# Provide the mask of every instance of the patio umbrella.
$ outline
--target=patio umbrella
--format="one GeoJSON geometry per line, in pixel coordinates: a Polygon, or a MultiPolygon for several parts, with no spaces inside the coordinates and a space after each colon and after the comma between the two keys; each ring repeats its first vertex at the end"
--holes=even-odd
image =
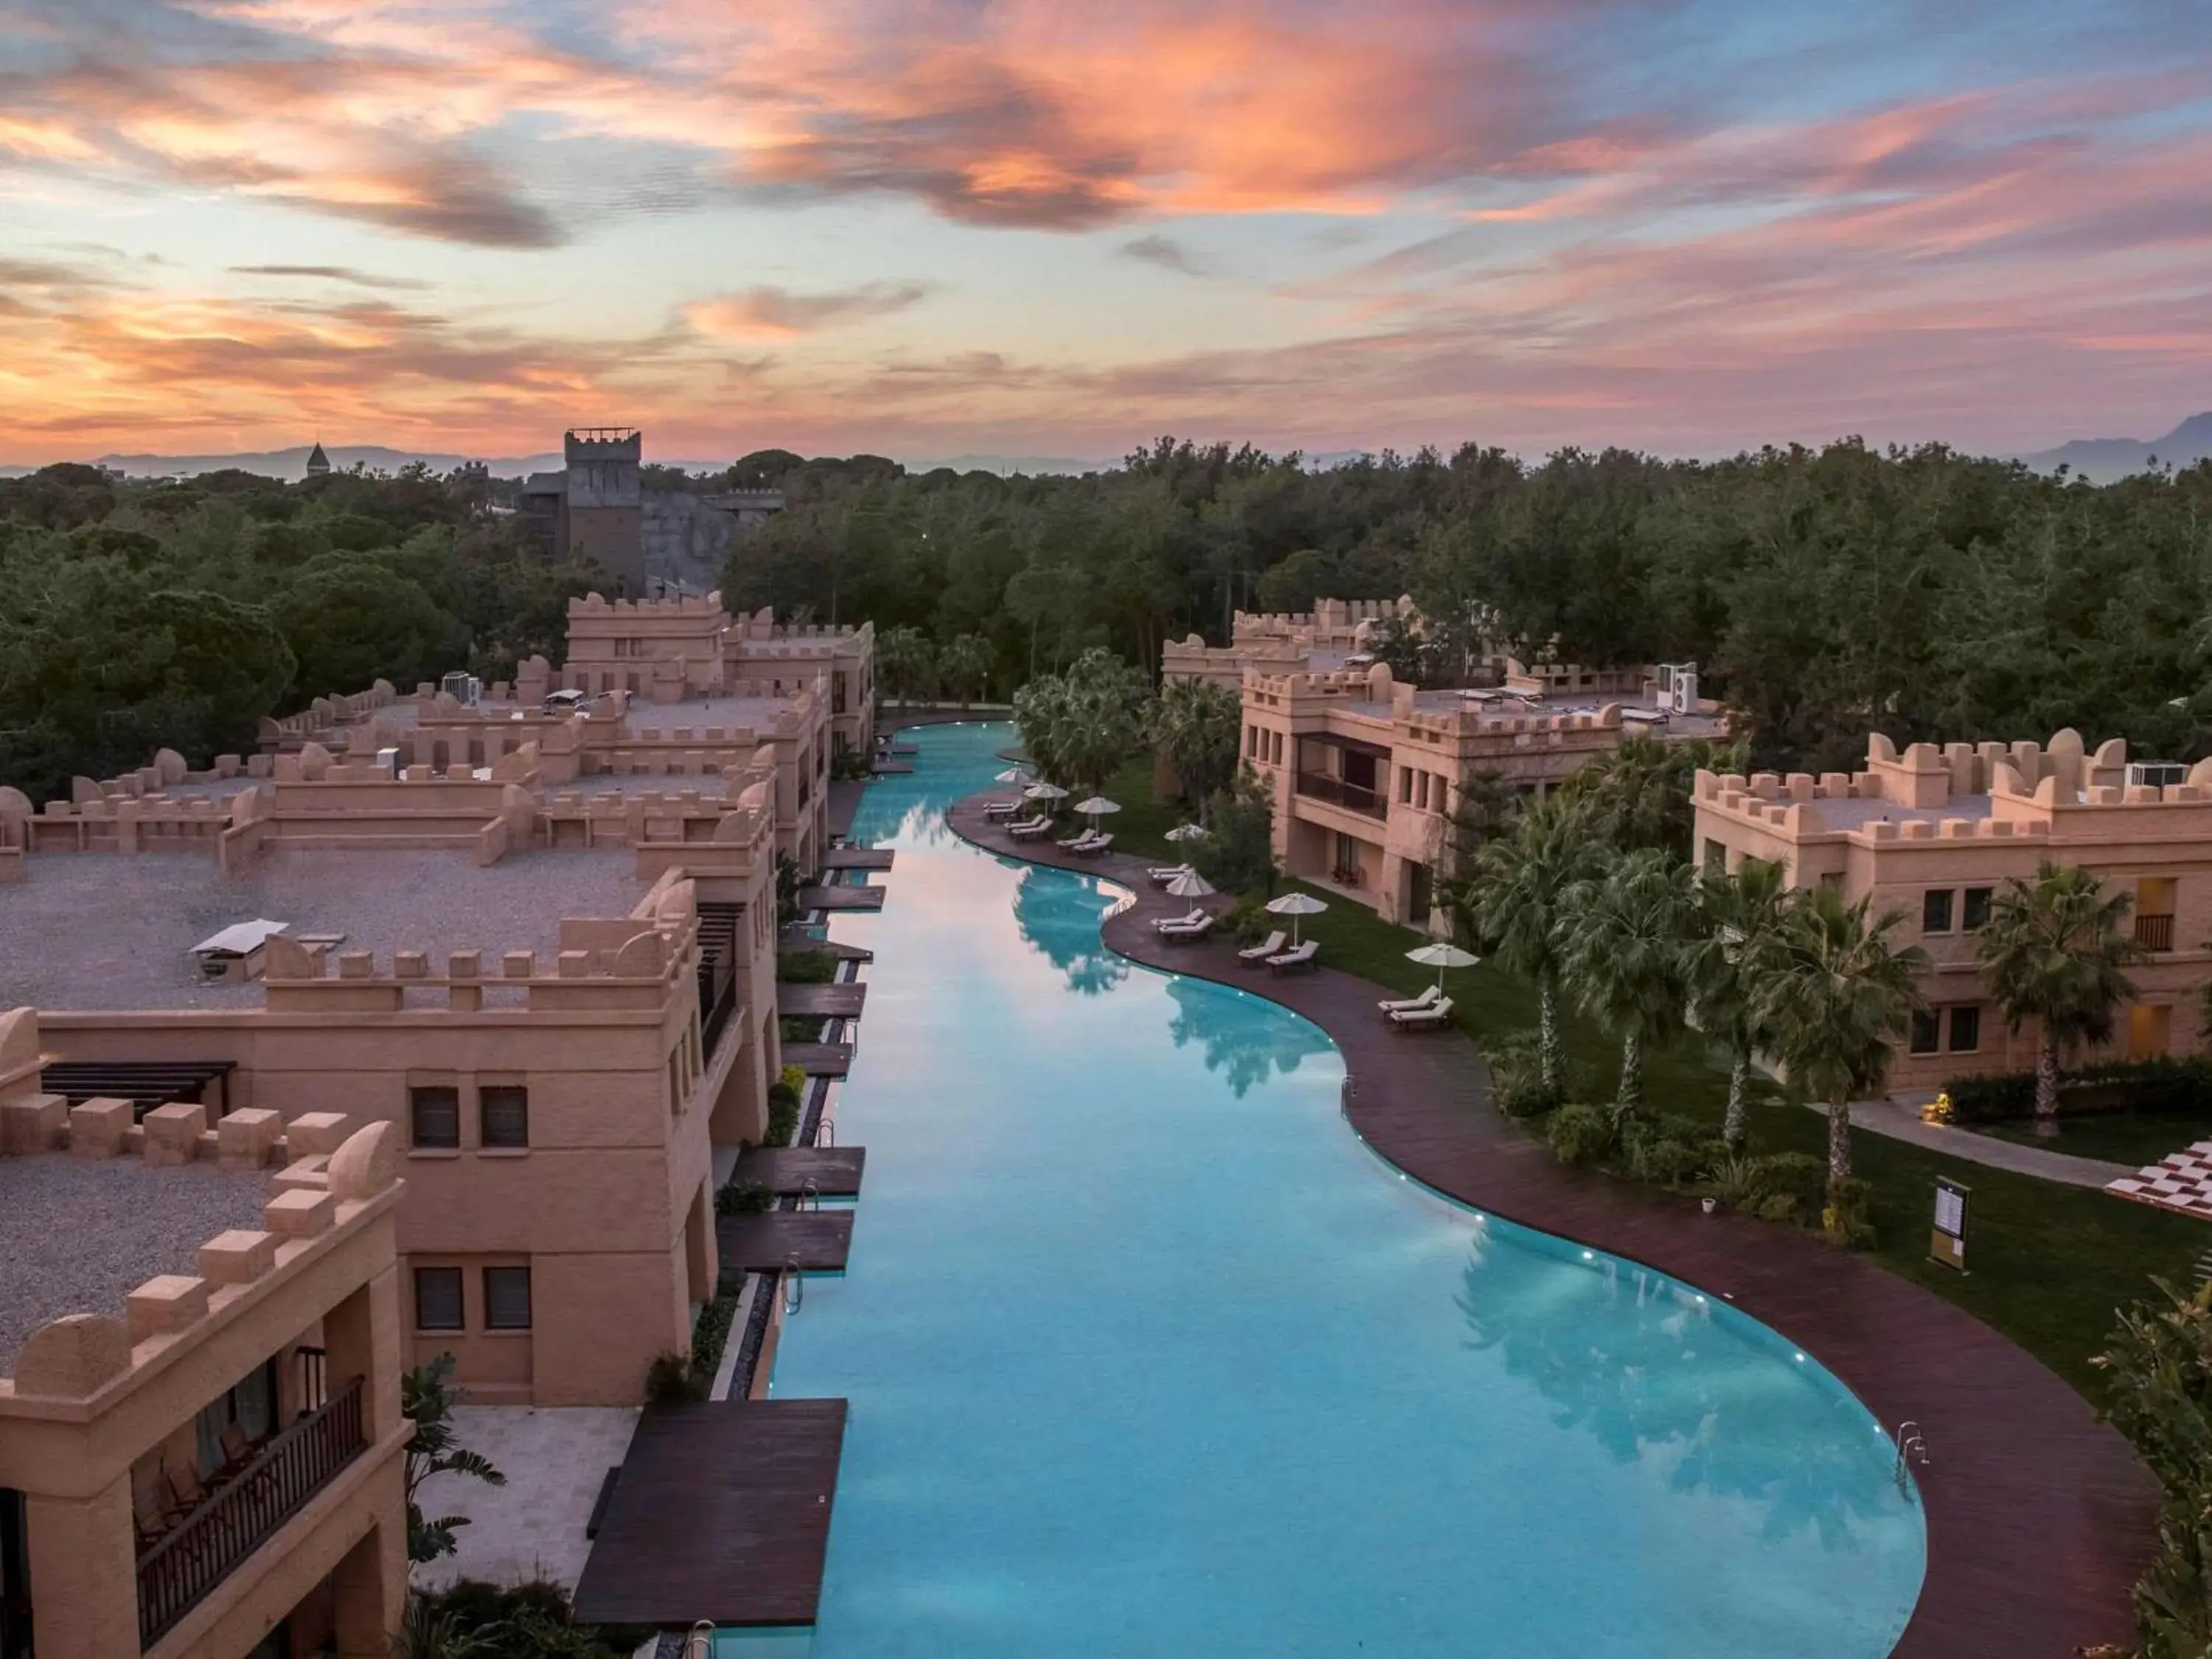
{"type": "Polygon", "coordinates": [[[1419,964],[1434,966],[1438,969],[1437,988],[1441,994],[1444,969],[1473,966],[1480,961],[1479,957],[1446,941],[1437,940],[1406,952],[1407,958],[1419,964]]]}
{"type": "Polygon", "coordinates": [[[1299,919],[1307,915],[1321,914],[1328,908],[1325,902],[1301,891],[1292,890],[1270,902],[1264,907],[1271,914],[1290,916],[1293,920],[1292,941],[1293,947],[1298,943],[1299,919]]]}
{"type": "Polygon", "coordinates": [[[1027,769],[1018,764],[1008,768],[995,775],[994,781],[1009,787],[1026,784],[1030,780],[1030,775],[1027,769]]]}
{"type": "Polygon", "coordinates": [[[1031,800],[1054,804],[1066,798],[1068,793],[1064,787],[1048,782],[1040,781],[1031,785],[1024,792],[1025,798],[1031,800]]]}
{"type": "Polygon", "coordinates": [[[1165,890],[1167,894],[1176,898],[1196,899],[1212,895],[1217,890],[1194,869],[1187,866],[1169,883],[1165,890]]]}
{"type": "Polygon", "coordinates": [[[1164,838],[1170,842],[1182,843],[1206,838],[1210,832],[1201,826],[1191,823],[1183,823],[1165,831],[1164,838]]]}
{"type": "Polygon", "coordinates": [[[1090,817],[1095,830],[1099,817],[1106,814],[1116,812],[1121,810],[1119,804],[1098,796],[1094,796],[1078,803],[1074,810],[1090,817]]]}

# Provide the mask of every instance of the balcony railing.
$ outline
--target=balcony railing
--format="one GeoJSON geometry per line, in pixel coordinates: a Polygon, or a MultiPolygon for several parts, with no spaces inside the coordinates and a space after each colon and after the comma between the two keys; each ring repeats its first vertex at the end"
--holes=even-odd
{"type": "Polygon", "coordinates": [[[1326,801],[1377,819],[1388,818],[1388,804],[1380,793],[1326,774],[1300,771],[1295,775],[1295,793],[1326,801]]]}
{"type": "Polygon", "coordinates": [[[2138,915],[2135,919],[2135,935],[2137,944],[2151,952],[2166,952],[2173,950],[2173,915],[2138,915]]]}
{"type": "Polygon", "coordinates": [[[208,1499],[142,1554],[137,1562],[139,1624],[142,1648],[151,1646],[252,1553],[270,1538],[364,1448],[362,1379],[356,1377],[341,1386],[326,1404],[281,1431],[208,1499]]]}

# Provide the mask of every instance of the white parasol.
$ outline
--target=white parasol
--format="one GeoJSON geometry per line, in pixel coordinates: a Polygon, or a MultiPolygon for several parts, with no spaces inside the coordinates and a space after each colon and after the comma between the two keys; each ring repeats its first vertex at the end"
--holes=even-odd
{"type": "Polygon", "coordinates": [[[1294,946],[1298,943],[1298,925],[1300,918],[1323,913],[1328,907],[1325,902],[1302,891],[1293,890],[1269,902],[1265,908],[1271,914],[1290,916],[1293,920],[1292,943],[1294,946]]]}

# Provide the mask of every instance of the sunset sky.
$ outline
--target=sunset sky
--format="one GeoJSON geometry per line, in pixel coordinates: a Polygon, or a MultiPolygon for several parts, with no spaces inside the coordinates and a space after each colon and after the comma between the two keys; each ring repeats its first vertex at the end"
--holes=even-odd
{"type": "Polygon", "coordinates": [[[2083,434],[2154,435],[2212,401],[2212,0],[0,0],[0,463],[329,441],[512,455],[553,447],[568,424],[641,424],[650,456],[710,459],[775,444],[808,453],[1110,456],[1163,431],[1322,451],[1477,439],[1534,453],[1569,441],[1698,454],[1850,433],[2012,452],[2083,434]]]}

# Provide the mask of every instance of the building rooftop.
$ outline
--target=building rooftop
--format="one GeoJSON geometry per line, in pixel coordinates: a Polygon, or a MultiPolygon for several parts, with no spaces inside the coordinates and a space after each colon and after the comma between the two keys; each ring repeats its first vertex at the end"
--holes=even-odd
{"type": "Polygon", "coordinates": [[[664,705],[633,697],[626,718],[633,732],[658,732],[678,728],[743,727],[764,732],[779,714],[788,713],[793,708],[793,699],[786,697],[726,695],[707,698],[691,698],[664,705]]]}
{"type": "Polygon", "coordinates": [[[128,1293],[159,1273],[195,1273],[198,1248],[222,1231],[263,1226],[263,1206],[271,1193],[271,1171],[229,1169],[200,1162],[178,1168],[149,1167],[137,1157],[92,1161],[58,1152],[0,1158],[0,1255],[8,1267],[0,1275],[0,1375],[11,1375],[20,1346],[31,1334],[55,1318],[83,1312],[122,1316],[128,1293]]]}
{"type": "Polygon", "coordinates": [[[635,874],[630,848],[522,851],[482,867],[461,851],[287,851],[258,860],[234,875],[194,854],[58,854],[26,860],[25,874],[0,906],[0,1007],[29,1005],[52,1010],[260,1007],[261,985],[198,983],[189,954],[195,945],[228,925],[261,916],[289,923],[289,934],[344,934],[343,949],[373,951],[384,960],[396,949],[423,949],[435,960],[454,949],[556,951],[563,916],[625,917],[651,886],[635,874]]]}
{"type": "Polygon", "coordinates": [[[1991,797],[1971,794],[1956,797],[1938,807],[1917,808],[1881,799],[1817,798],[1805,804],[1819,830],[1824,832],[1848,832],[1875,821],[1939,823],[1946,819],[1985,819],[1991,816],[1991,797]]]}

